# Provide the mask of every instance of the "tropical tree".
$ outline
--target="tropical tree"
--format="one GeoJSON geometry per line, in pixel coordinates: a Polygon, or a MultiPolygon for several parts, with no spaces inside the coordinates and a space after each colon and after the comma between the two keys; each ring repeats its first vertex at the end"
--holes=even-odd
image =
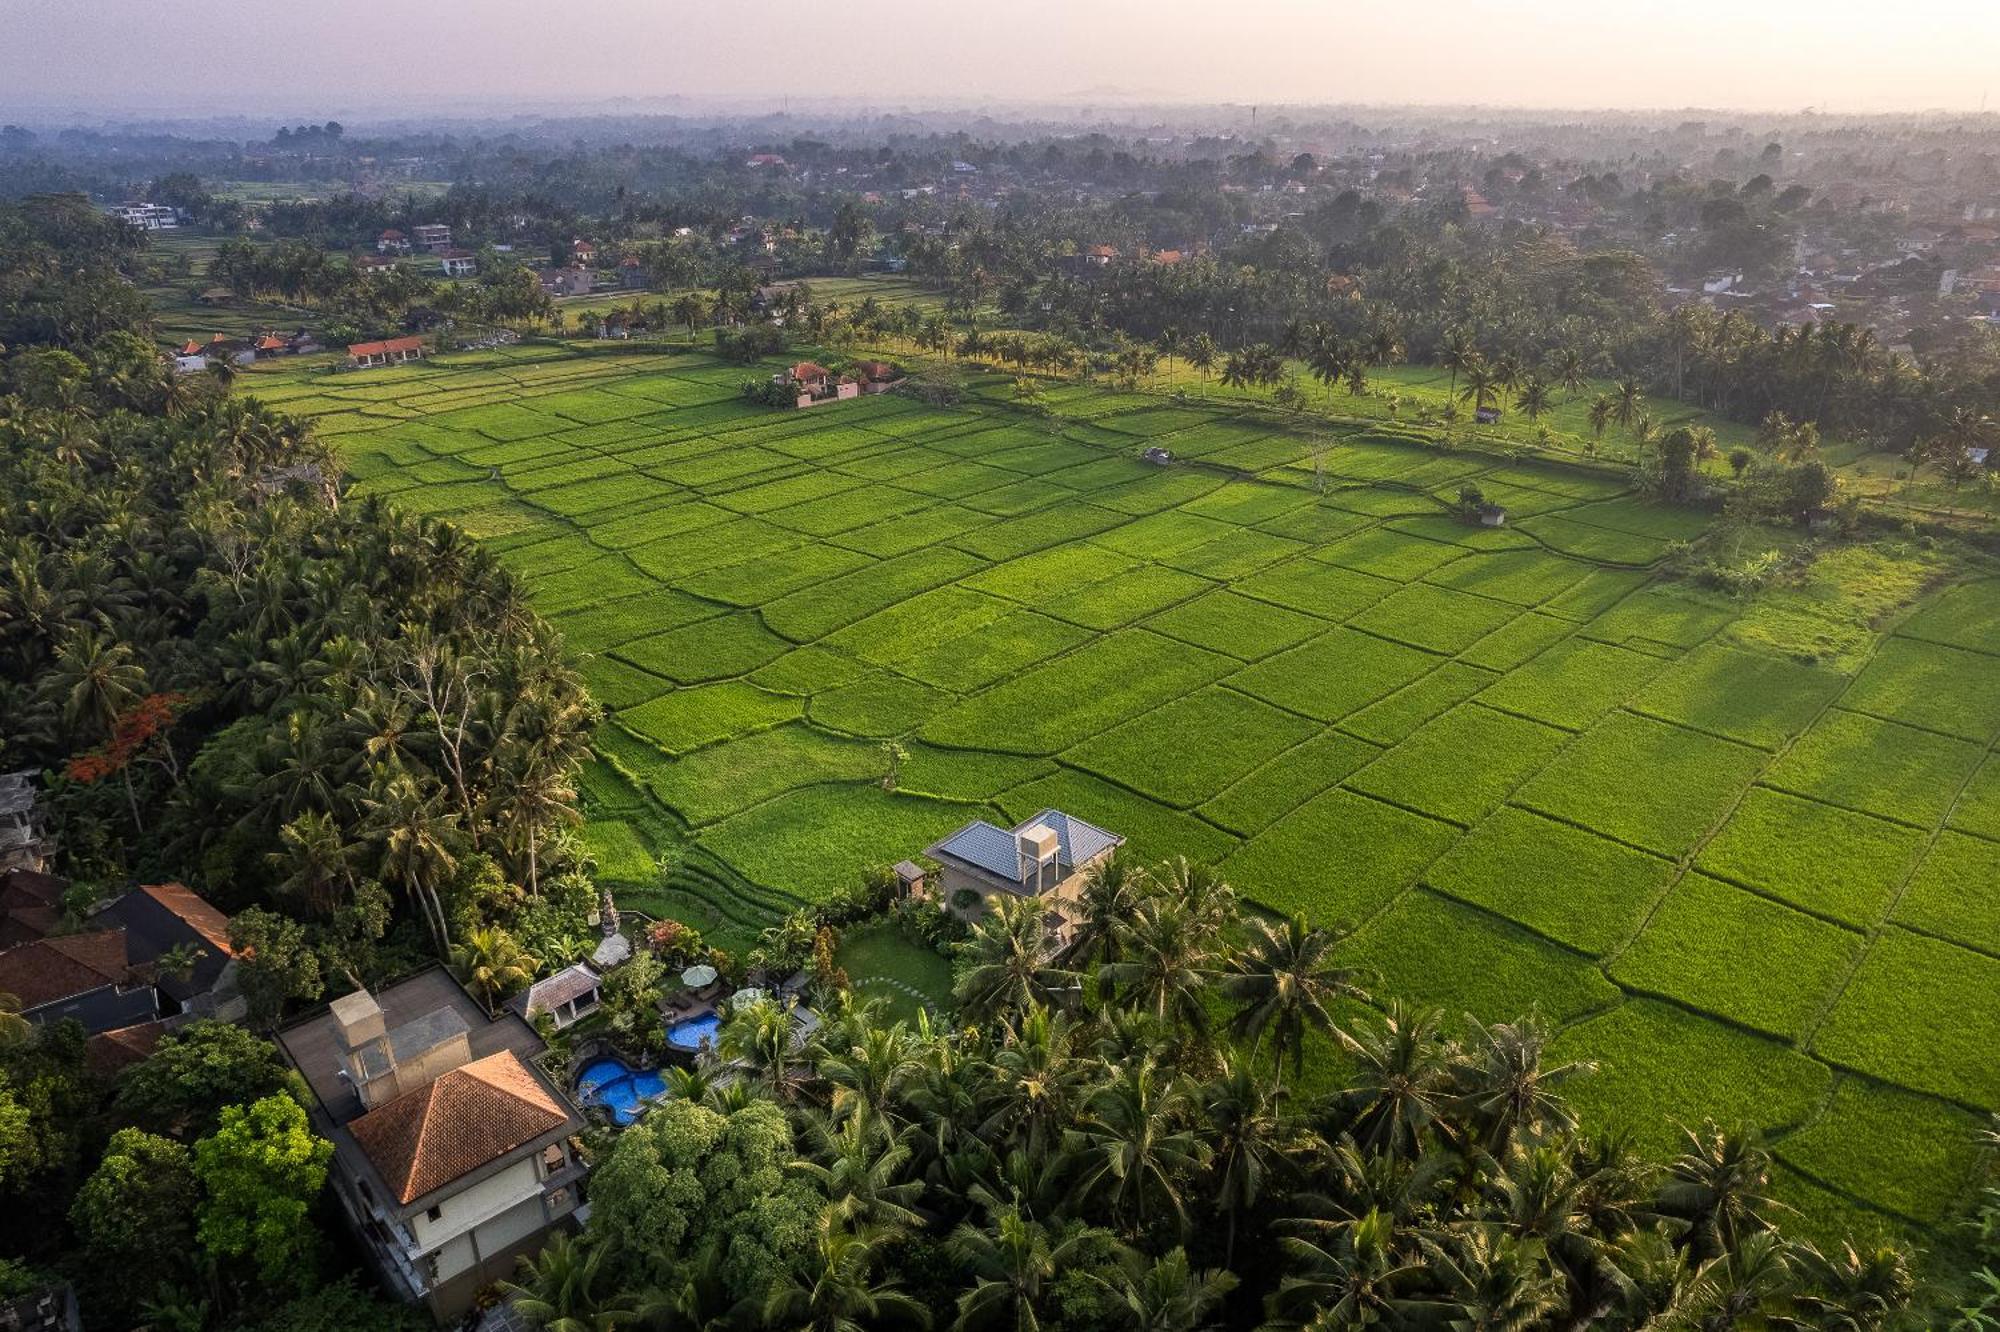
{"type": "Polygon", "coordinates": [[[1331,1033],[1335,1020],[1330,1006],[1342,999],[1367,1000],[1353,969],[1334,963],[1331,953],[1341,937],[1338,932],[1310,927],[1295,915],[1276,927],[1260,916],[1245,921],[1248,943],[1237,952],[1230,972],[1222,979],[1221,992],[1239,1007],[1231,1023],[1231,1034],[1256,1046],[1270,1038],[1276,1086],[1282,1089],[1285,1055],[1292,1054],[1294,1076],[1303,1073],[1304,1041],[1308,1029],[1331,1033]]]}
{"type": "Polygon", "coordinates": [[[604,1245],[578,1241],[558,1229],[538,1255],[520,1257],[518,1280],[500,1282],[501,1288],[513,1297],[516,1310],[546,1332],[606,1332],[638,1322],[638,1312],[598,1288],[607,1251],[604,1245]]]}
{"type": "Polygon", "coordinates": [[[868,1332],[902,1323],[925,1329],[931,1322],[927,1306],[902,1290],[897,1280],[876,1275],[882,1263],[882,1241],[877,1231],[854,1227],[831,1208],[821,1215],[813,1245],[801,1266],[778,1273],[764,1302],[762,1326],[799,1332],[868,1332]]]}
{"type": "Polygon", "coordinates": [[[497,925],[484,925],[471,928],[453,949],[454,971],[490,1012],[496,1011],[496,1002],[532,981],[539,965],[519,944],[509,932],[497,925]]]}
{"type": "Polygon", "coordinates": [[[1046,907],[1037,897],[997,894],[990,900],[986,914],[974,925],[965,950],[970,961],[957,982],[954,993],[965,1012],[975,1018],[1001,1017],[1064,1001],[1077,992],[1080,977],[1057,963],[1057,943],[1043,919],[1046,907]]]}

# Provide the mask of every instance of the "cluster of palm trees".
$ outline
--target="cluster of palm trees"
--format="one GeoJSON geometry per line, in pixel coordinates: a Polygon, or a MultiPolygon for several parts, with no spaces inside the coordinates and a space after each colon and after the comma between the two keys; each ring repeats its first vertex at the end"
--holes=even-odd
{"type": "Polygon", "coordinates": [[[171,719],[123,762],[121,800],[105,801],[82,779],[54,789],[80,876],[182,876],[241,884],[239,901],[269,887],[308,919],[333,920],[370,879],[397,886],[440,951],[453,934],[441,889],[465,852],[489,853],[532,892],[561,830],[575,819],[573,782],[596,714],[556,635],[529,610],[520,581],[455,527],[369,501],[333,507],[333,464],[300,424],[163,371],[156,356],[124,357],[116,334],[87,362],[59,352],[21,352],[45,373],[16,375],[0,411],[0,637],[0,747],[12,765],[59,769],[81,754],[103,751],[139,712],[171,719]]]}
{"type": "Polygon", "coordinates": [[[1368,1009],[1357,974],[1337,959],[1338,932],[1244,914],[1226,881],[1179,861],[1148,872],[1115,857],[1091,870],[1067,932],[1051,929],[1046,901],[999,897],[964,947],[956,1024],[893,1022],[849,993],[825,998],[815,1037],[801,1045],[784,1010],[759,1002],[726,1018],[715,1061],[671,1075],[670,1094],[716,1112],[703,1133],[722,1143],[735,1116],[783,1109],[819,1218],[772,1258],[765,1282],[725,1289],[713,1274],[727,1254],[699,1252],[661,1288],[657,1260],[632,1250],[633,1234],[596,1223],[522,1272],[530,1313],[563,1327],[848,1329],[932,1325],[963,1329],[1452,1328],[1881,1327],[1912,1295],[1900,1253],[1829,1254],[1779,1236],[1766,1155],[1745,1136],[1703,1127],[1668,1167],[1646,1166],[1621,1144],[1581,1137],[1563,1088],[1589,1068],[1549,1057],[1547,1032],[1534,1018],[1447,1032],[1438,1013],[1368,1009]],[[1300,1082],[1312,1042],[1315,1083],[1300,1082]]]}

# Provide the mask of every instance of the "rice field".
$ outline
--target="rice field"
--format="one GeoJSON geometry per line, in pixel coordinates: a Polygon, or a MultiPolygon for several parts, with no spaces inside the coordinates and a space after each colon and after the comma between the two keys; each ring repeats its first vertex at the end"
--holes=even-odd
{"type": "Polygon", "coordinates": [[[1965,1185],[1978,1116],[2000,1108],[2000,909],[2000,581],[1972,570],[1851,626],[1824,655],[1788,651],[1765,607],[1694,590],[1657,570],[1671,543],[1699,533],[1701,516],[1645,503],[1616,472],[1434,449],[1411,428],[1361,423],[1332,438],[1317,486],[1310,443],[1224,399],[1201,405],[1065,385],[1049,418],[1017,415],[998,376],[949,409],[882,396],[795,413],[746,407],[735,390],[749,372],[698,356],[519,347],[346,376],[289,367],[246,375],[247,391],[320,422],[364,492],[461,524],[517,571],[570,644],[610,717],[584,784],[598,869],[637,907],[684,916],[727,943],[976,817],[1018,819],[1053,804],[1124,833],[1135,856],[1215,862],[1257,904],[1352,928],[1344,953],[1374,974],[1373,989],[1492,1021],[1536,1010],[1558,1027],[1557,1054],[1602,1065],[1577,1096],[1592,1121],[1671,1151],[1674,1125],[1717,1115],[1769,1134],[1800,1208],[1873,1233],[1933,1233],[1965,1185]],[[1509,505],[1508,527],[1464,527],[1450,514],[1467,481],[1509,505]],[[1137,455],[1157,443],[1179,461],[1156,468],[1137,455]],[[680,868],[663,888],[654,866],[670,850],[680,868]],[[888,741],[905,753],[887,790],[888,741]]]}

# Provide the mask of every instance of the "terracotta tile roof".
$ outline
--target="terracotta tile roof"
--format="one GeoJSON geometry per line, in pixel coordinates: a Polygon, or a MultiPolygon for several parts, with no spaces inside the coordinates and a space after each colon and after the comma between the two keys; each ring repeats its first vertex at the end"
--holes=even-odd
{"type": "Polygon", "coordinates": [[[815,363],[808,361],[798,363],[791,367],[789,372],[790,378],[794,380],[817,379],[825,379],[829,372],[824,368],[815,363]]]}
{"type": "Polygon", "coordinates": [[[143,885],[137,890],[145,894],[200,935],[204,941],[226,956],[235,956],[230,943],[229,921],[223,913],[187,887],[177,882],[143,885]]]}
{"type": "Polygon", "coordinates": [[[0,991],[16,995],[24,1009],[32,1009],[131,979],[124,929],[113,929],[50,937],[0,952],[0,991]]]}
{"type": "Polygon", "coordinates": [[[565,1123],[568,1116],[533,1071],[511,1050],[503,1050],[446,1073],[428,1085],[387,1102],[350,1122],[347,1128],[399,1202],[405,1205],[496,1161],[525,1144],[565,1123]]]}
{"type": "Polygon", "coordinates": [[[88,1038],[85,1045],[85,1062],[90,1071],[101,1076],[111,1076],[149,1057],[154,1051],[167,1028],[164,1021],[156,1020],[99,1033],[88,1038]]]}
{"type": "Polygon", "coordinates": [[[422,338],[414,336],[348,345],[349,356],[356,357],[397,353],[407,351],[420,350],[422,346],[422,338]]]}

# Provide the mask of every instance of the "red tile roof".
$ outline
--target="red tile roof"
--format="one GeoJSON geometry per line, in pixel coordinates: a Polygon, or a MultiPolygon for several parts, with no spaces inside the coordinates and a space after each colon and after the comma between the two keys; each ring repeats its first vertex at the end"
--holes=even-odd
{"type": "Polygon", "coordinates": [[[349,345],[347,349],[350,356],[358,358],[368,356],[395,353],[422,349],[422,339],[418,335],[349,345]]]}
{"type": "Polygon", "coordinates": [[[0,992],[16,995],[24,1009],[32,1009],[100,989],[107,985],[127,983],[131,974],[123,928],[48,937],[0,952],[0,992]]]}
{"type": "Polygon", "coordinates": [[[795,364],[788,372],[791,379],[795,381],[826,378],[829,373],[825,368],[809,361],[795,364]]]}
{"type": "Polygon", "coordinates": [[[143,885],[138,889],[186,924],[223,955],[234,956],[230,941],[229,921],[223,912],[177,881],[162,884],[143,885]]]}
{"type": "Polygon", "coordinates": [[[348,1129],[400,1203],[407,1204],[492,1163],[566,1122],[568,1115],[517,1053],[504,1050],[446,1073],[428,1085],[398,1097],[349,1122],[348,1129]]]}
{"type": "Polygon", "coordinates": [[[164,1021],[157,1020],[94,1034],[85,1043],[85,1063],[90,1071],[102,1077],[111,1076],[149,1057],[154,1051],[167,1028],[164,1021]]]}

